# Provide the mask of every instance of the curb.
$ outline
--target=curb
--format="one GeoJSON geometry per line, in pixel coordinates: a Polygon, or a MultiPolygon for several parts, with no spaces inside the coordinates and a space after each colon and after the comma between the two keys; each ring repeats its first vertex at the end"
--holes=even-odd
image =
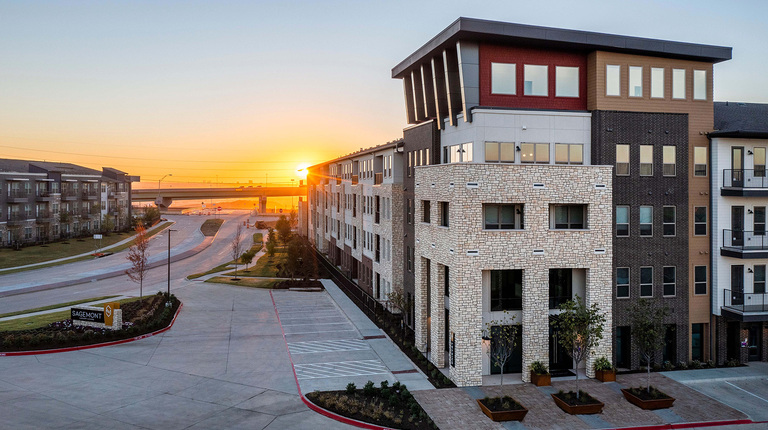
{"type": "Polygon", "coordinates": [[[166,327],[155,331],[131,338],[96,344],[78,346],[54,349],[30,351],[4,352],[0,352],[0,357],[7,356],[22,356],[47,354],[69,352],[121,344],[143,339],[157,335],[169,330],[172,328],[183,306],[181,302],[170,324],[166,327]]]}
{"type": "Polygon", "coordinates": [[[392,429],[372,424],[345,417],[320,407],[315,404],[305,397],[301,390],[290,351],[288,347],[283,327],[277,309],[271,289],[270,291],[270,295],[278,322],[279,323],[286,348],[299,395],[303,403],[312,410],[322,415],[340,422],[346,424],[361,428],[372,430],[394,430],[392,429]]]}
{"type": "Polygon", "coordinates": [[[741,425],[763,423],[761,422],[757,422],[747,419],[743,419],[741,420],[725,420],[721,421],[699,422],[673,423],[658,425],[642,426],[626,427],[622,427],[621,430],[655,430],[678,429],[721,426],[728,425],[741,425]]]}

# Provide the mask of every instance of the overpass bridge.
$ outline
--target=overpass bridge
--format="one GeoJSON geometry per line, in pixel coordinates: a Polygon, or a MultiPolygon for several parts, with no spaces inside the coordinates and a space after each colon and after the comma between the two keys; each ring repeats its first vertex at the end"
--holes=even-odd
{"type": "Polygon", "coordinates": [[[301,185],[292,187],[265,187],[259,186],[255,187],[221,188],[175,188],[145,189],[132,189],[131,194],[132,201],[153,201],[159,208],[168,208],[174,200],[198,200],[232,198],[259,198],[259,212],[266,213],[267,197],[290,197],[294,196],[307,197],[307,185],[301,185]]]}

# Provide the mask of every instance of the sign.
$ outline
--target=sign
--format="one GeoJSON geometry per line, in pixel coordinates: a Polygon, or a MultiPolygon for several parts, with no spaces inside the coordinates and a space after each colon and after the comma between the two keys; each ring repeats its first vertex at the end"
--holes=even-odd
{"type": "Polygon", "coordinates": [[[94,234],[93,237],[94,240],[101,240],[102,238],[102,234],[94,234]]]}
{"type": "Polygon", "coordinates": [[[283,213],[283,209],[281,209],[283,208],[279,209],[279,213],[283,213]]]}
{"type": "Polygon", "coordinates": [[[79,309],[72,307],[71,310],[71,320],[76,321],[87,321],[91,322],[104,323],[104,311],[99,311],[87,309],[79,309]]]}
{"type": "Polygon", "coordinates": [[[217,209],[218,211],[222,211],[222,207],[220,205],[217,209]]]}
{"type": "Polygon", "coordinates": [[[202,205],[202,209],[205,209],[206,207],[205,203],[203,202],[200,204],[202,205]]]}
{"type": "Polygon", "coordinates": [[[104,323],[108,326],[112,326],[114,321],[114,310],[121,308],[119,302],[110,302],[104,304],[104,323]]]}
{"type": "Polygon", "coordinates": [[[451,367],[455,367],[455,333],[451,331],[450,344],[450,365],[451,367]]]}

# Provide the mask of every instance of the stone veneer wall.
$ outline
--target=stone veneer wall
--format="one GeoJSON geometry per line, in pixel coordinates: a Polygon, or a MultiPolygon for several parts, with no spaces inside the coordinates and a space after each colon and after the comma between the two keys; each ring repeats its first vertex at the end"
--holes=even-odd
{"type": "MultiPolygon", "coordinates": [[[[427,304],[426,265],[431,264],[431,293],[432,308],[430,346],[433,364],[443,365],[443,289],[438,269],[441,264],[450,267],[450,328],[456,337],[455,366],[450,368],[450,376],[458,386],[482,385],[482,347],[481,332],[483,327],[482,274],[483,270],[523,269],[523,370],[535,360],[549,363],[549,268],[587,268],[586,304],[597,303],[606,316],[604,339],[586,363],[588,375],[593,377],[592,362],[596,357],[612,355],[612,166],[512,165],[469,163],[416,167],[416,213],[420,213],[422,200],[431,200],[431,224],[416,222],[416,345],[425,353],[427,338],[427,304]],[[483,203],[524,203],[525,228],[521,231],[483,231],[483,203]],[[588,230],[553,230],[549,228],[550,204],[588,204],[588,230]],[[439,227],[438,207],[441,201],[449,202],[449,227],[439,227]],[[544,249],[544,255],[533,255],[533,249],[544,249]],[[469,250],[478,250],[477,256],[466,255],[469,250]],[[543,183],[545,188],[533,188],[534,183],[543,183]],[[469,182],[477,182],[477,188],[467,187],[469,182]],[[606,188],[596,189],[595,184],[603,184],[606,188]],[[604,249],[604,253],[595,253],[595,249],[604,249]]],[[[529,381],[529,372],[523,371],[523,381],[529,381]]]]}

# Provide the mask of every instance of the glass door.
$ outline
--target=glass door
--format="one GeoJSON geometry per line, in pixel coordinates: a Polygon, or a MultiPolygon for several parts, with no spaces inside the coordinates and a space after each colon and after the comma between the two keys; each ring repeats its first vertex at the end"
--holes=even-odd
{"type": "Polygon", "coordinates": [[[731,168],[732,176],[732,187],[743,187],[744,183],[743,156],[744,147],[732,147],[732,164],[731,168]]]}
{"type": "Polygon", "coordinates": [[[742,265],[731,265],[731,305],[743,305],[743,282],[744,272],[743,274],[744,266],[742,265]]]}
{"type": "Polygon", "coordinates": [[[737,247],[742,247],[744,244],[744,206],[732,206],[731,223],[731,241],[730,246],[737,247]]]}

